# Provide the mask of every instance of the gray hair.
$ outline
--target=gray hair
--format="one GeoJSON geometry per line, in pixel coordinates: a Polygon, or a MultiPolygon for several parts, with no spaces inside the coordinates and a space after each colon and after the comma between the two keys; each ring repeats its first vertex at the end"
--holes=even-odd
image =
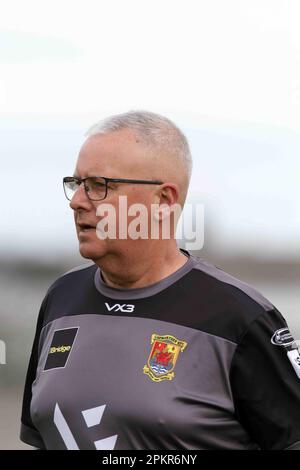
{"type": "Polygon", "coordinates": [[[169,119],[161,115],[151,112],[139,110],[133,110],[128,112],[111,116],[104,119],[96,123],[89,128],[85,134],[87,137],[98,134],[104,134],[120,130],[126,128],[133,131],[141,139],[144,144],[165,150],[179,160],[183,166],[189,182],[192,170],[192,158],[187,139],[181,130],[169,119]]]}

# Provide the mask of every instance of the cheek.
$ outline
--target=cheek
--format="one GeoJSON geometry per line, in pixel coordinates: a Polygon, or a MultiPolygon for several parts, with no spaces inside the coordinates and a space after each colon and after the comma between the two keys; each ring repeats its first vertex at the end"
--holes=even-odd
{"type": "Polygon", "coordinates": [[[145,217],[149,221],[151,217],[151,194],[146,191],[142,192],[141,190],[138,192],[132,192],[128,195],[127,204],[127,208],[128,214],[131,206],[133,215],[128,216],[128,221],[135,219],[137,217],[145,217]]]}
{"type": "Polygon", "coordinates": [[[147,185],[145,186],[141,185],[137,185],[134,187],[130,189],[132,190],[128,192],[127,197],[128,202],[128,206],[132,204],[140,204],[144,206],[149,210],[151,206],[151,203],[154,199],[153,194],[151,190],[147,185]]]}
{"type": "MultiPolygon", "coordinates": [[[[132,220],[145,216],[149,227],[151,220],[151,204],[153,201],[153,196],[150,191],[143,190],[143,188],[135,186],[128,189],[120,194],[120,192],[113,197],[108,197],[104,204],[111,205],[114,209],[111,219],[107,214],[96,218],[98,223],[102,217],[107,221],[108,219],[112,221],[112,225],[115,225],[116,233],[116,237],[118,238],[121,226],[121,232],[124,236],[127,232],[128,226],[132,220]],[[132,207],[134,215],[128,215],[130,207],[132,207]],[[140,204],[141,206],[141,212],[138,211],[140,204]],[[135,207],[131,206],[135,205],[135,207]]],[[[104,206],[102,210],[107,210],[104,206]]],[[[122,240],[122,235],[120,235],[120,236],[122,240]]]]}

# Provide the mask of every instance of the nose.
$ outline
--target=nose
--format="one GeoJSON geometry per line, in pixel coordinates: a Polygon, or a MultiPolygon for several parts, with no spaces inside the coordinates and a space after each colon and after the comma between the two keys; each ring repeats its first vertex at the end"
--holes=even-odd
{"type": "Polygon", "coordinates": [[[82,182],[74,194],[69,204],[70,208],[74,210],[83,209],[88,210],[92,207],[92,203],[87,196],[87,195],[84,188],[84,184],[82,182]]]}

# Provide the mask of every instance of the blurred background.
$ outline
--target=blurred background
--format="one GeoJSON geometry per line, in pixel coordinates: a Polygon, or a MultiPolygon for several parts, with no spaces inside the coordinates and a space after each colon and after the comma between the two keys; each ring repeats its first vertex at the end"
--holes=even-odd
{"type": "Polygon", "coordinates": [[[73,2],[64,0],[20,1],[2,2],[0,21],[0,154],[1,158],[0,305],[0,339],[6,343],[6,364],[0,364],[0,449],[30,449],[19,441],[19,425],[23,387],[39,308],[48,286],[63,272],[87,261],[79,256],[72,213],[62,191],[62,177],[73,173],[78,153],[88,127],[103,117],[133,109],[142,109],[160,113],[172,119],[185,133],[190,143],[194,166],[188,201],[204,203],[204,246],[195,253],[255,287],[279,309],[288,322],[295,338],[300,339],[300,207],[300,55],[299,2],[279,0],[190,0],[139,1],[135,0],[102,2],[91,0],[73,2]]]}

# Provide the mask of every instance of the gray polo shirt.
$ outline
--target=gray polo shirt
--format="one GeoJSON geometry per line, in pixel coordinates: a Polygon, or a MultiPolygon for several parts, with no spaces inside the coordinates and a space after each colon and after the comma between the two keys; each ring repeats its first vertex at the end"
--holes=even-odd
{"type": "Polygon", "coordinates": [[[60,277],[49,287],[41,306],[24,391],[21,431],[21,440],[33,446],[49,449],[91,449],[106,450],[145,449],[149,450],[242,449],[271,449],[300,448],[300,381],[293,367],[300,358],[285,321],[276,307],[255,289],[201,258],[195,257],[185,250],[181,250],[188,258],[187,262],[178,270],[161,281],[143,288],[127,289],[112,288],[103,281],[100,269],[94,263],[72,270],[60,277]],[[292,351],[294,363],[287,353],[292,351]]]}

